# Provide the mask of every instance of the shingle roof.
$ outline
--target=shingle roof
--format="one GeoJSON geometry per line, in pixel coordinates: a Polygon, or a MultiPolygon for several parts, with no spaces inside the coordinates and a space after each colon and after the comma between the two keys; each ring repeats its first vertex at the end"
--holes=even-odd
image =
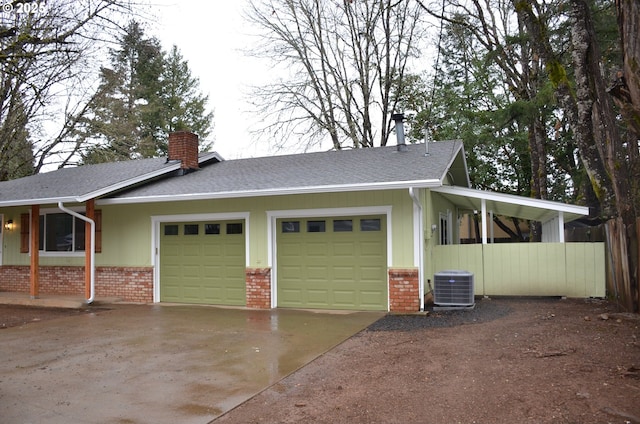
{"type": "Polygon", "coordinates": [[[165,157],[148,159],[106,163],[69,168],[65,168],[9,181],[0,182],[0,206],[7,206],[52,203],[60,201],[67,202],[81,202],[113,192],[175,171],[180,168],[180,162],[176,161],[168,162],[165,157]]]}
{"type": "Polygon", "coordinates": [[[463,155],[462,143],[458,141],[430,143],[429,155],[425,155],[425,144],[407,145],[407,152],[398,152],[395,146],[310,153],[224,161],[178,178],[165,179],[148,185],[141,186],[115,196],[114,202],[136,199],[140,201],[176,197],[198,196],[205,197],[227,197],[329,191],[369,189],[408,185],[439,186],[457,155],[463,155]]]}
{"type": "MultiPolygon", "coordinates": [[[[149,201],[193,196],[224,197],[262,195],[303,192],[313,192],[385,188],[413,185],[420,186],[439,186],[456,159],[464,165],[464,155],[461,141],[429,143],[429,155],[425,155],[425,144],[407,145],[407,152],[398,152],[396,146],[323,152],[221,161],[201,167],[198,171],[177,177],[163,178],[179,168],[179,162],[167,162],[165,158],[159,158],[109,163],[62,169],[19,179],[0,183],[0,206],[10,206],[62,202],[83,202],[91,198],[108,197],[110,202],[149,201]]],[[[215,153],[209,153],[204,161],[221,158],[215,153]]],[[[466,168],[458,170],[458,175],[466,175],[466,168]]]]}

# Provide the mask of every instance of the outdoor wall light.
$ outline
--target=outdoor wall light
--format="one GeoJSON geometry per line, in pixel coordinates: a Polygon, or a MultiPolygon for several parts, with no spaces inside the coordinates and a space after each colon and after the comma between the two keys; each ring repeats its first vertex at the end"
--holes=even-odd
{"type": "Polygon", "coordinates": [[[437,226],[436,224],[432,224],[431,229],[432,233],[433,233],[437,230],[437,226]]]}
{"type": "Polygon", "coordinates": [[[8,231],[12,231],[14,228],[14,223],[12,219],[9,219],[5,224],[5,229],[8,231]]]}

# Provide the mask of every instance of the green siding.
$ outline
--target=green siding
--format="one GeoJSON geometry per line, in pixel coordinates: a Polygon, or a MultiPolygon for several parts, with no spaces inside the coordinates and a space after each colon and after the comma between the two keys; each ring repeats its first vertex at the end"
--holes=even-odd
{"type": "Polygon", "coordinates": [[[268,224],[267,211],[299,209],[348,208],[376,206],[392,206],[392,262],[395,267],[413,267],[413,247],[412,202],[407,190],[389,190],[377,192],[333,193],[300,195],[179,202],[154,203],[142,205],[110,205],[98,206],[103,212],[103,252],[97,256],[98,265],[129,266],[151,266],[151,217],[165,215],[230,213],[249,213],[250,244],[249,249],[249,267],[268,267],[268,224]],[[123,238],[128,241],[125,247],[122,242],[123,238]]]}

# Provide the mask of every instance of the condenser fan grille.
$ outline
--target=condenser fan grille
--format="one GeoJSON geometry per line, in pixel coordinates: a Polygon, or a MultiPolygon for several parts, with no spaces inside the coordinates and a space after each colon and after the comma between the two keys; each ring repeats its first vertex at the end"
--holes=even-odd
{"type": "Polygon", "coordinates": [[[444,306],[470,306],[474,305],[474,281],[473,274],[466,271],[448,270],[439,272],[434,275],[434,304],[444,306]]]}

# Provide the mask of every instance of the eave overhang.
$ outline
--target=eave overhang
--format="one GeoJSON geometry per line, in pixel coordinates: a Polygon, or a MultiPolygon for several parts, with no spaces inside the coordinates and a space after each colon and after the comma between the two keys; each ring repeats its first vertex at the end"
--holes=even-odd
{"type": "Polygon", "coordinates": [[[255,190],[222,191],[216,192],[196,193],[172,195],[128,197],[103,198],[95,202],[99,205],[130,204],[137,204],[161,202],[169,202],[203,200],[260,197],[271,196],[308,194],[386,190],[416,188],[429,188],[438,187],[442,184],[441,180],[435,179],[433,180],[422,180],[391,182],[386,182],[363,184],[330,185],[301,187],[279,188],[255,190]]]}

